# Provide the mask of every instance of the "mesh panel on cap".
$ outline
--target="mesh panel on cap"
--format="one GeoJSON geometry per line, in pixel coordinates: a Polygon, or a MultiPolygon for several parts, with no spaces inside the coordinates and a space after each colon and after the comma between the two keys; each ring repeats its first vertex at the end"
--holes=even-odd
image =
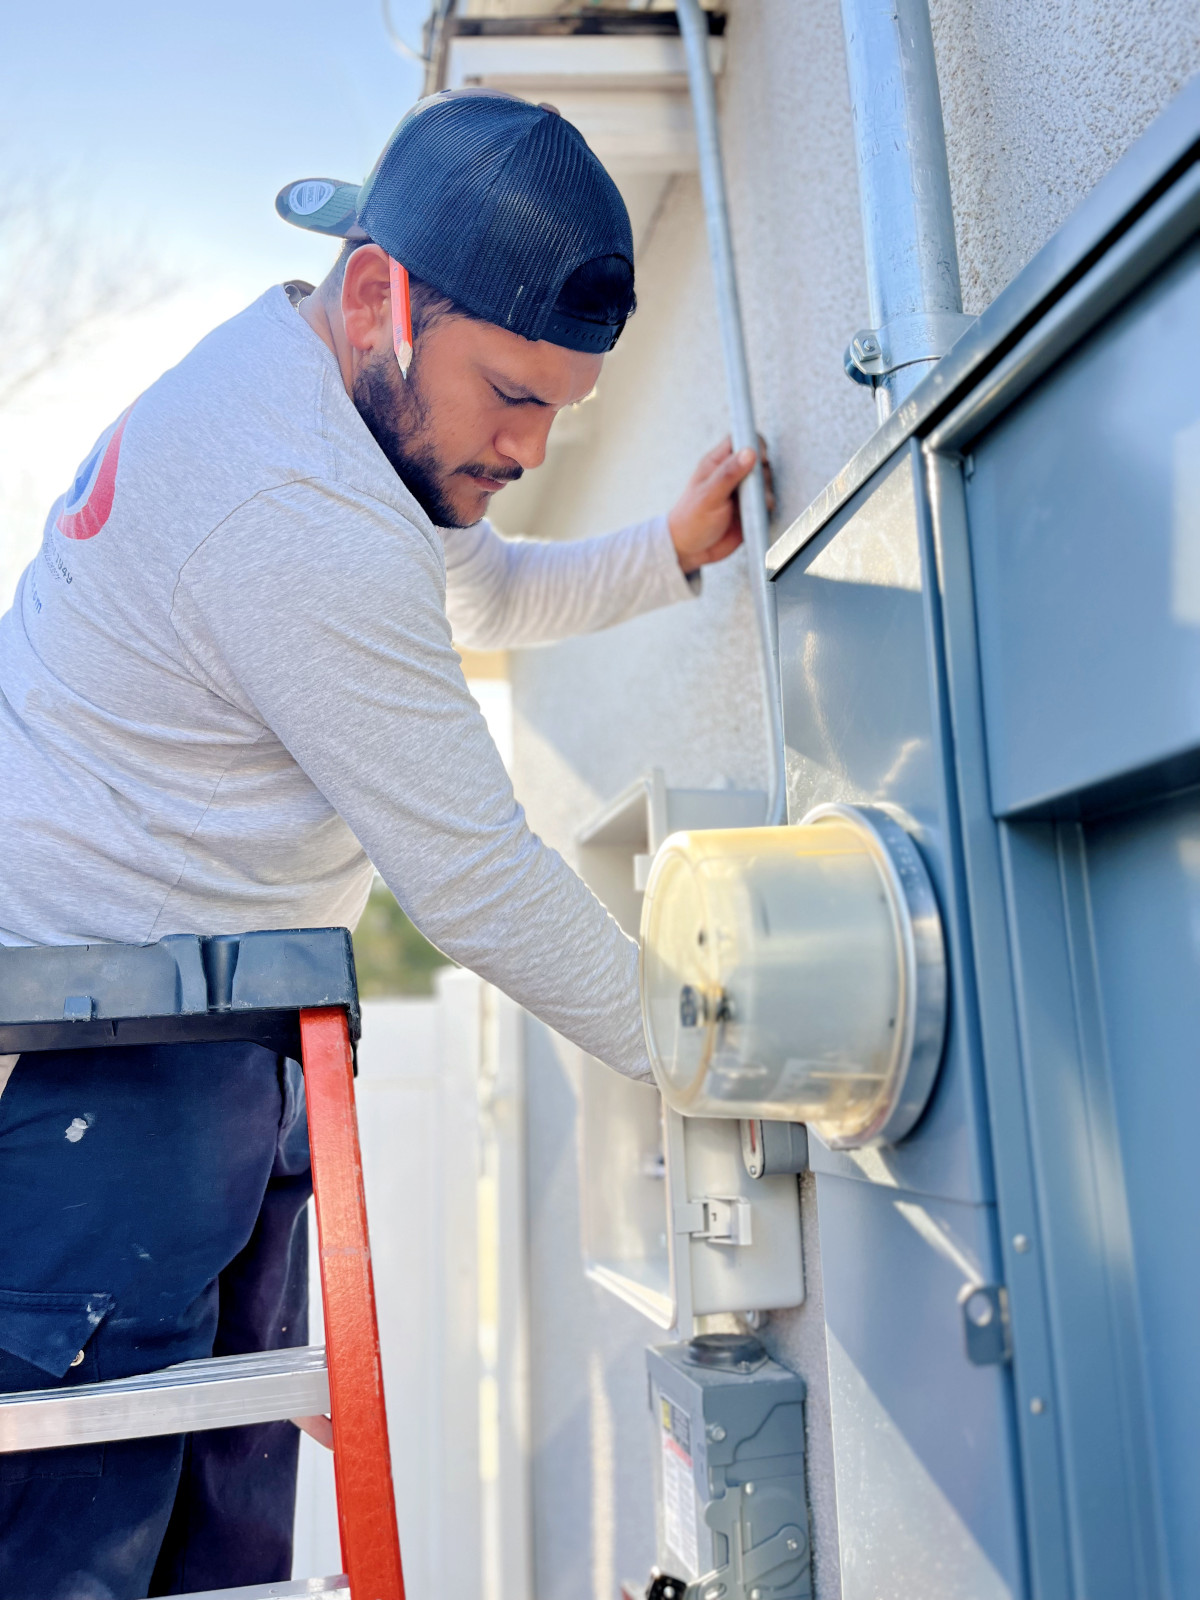
{"type": "MultiPolygon", "coordinates": [[[[435,102],[401,124],[365,187],[359,218],[369,234],[414,274],[480,317],[532,339],[541,337],[564,281],[580,266],[601,255],[620,255],[633,264],[631,229],[618,189],[577,130],[557,114],[511,99],[480,97],[435,102]]],[[[557,321],[552,332],[559,342],[572,344],[572,335],[557,321]]]]}

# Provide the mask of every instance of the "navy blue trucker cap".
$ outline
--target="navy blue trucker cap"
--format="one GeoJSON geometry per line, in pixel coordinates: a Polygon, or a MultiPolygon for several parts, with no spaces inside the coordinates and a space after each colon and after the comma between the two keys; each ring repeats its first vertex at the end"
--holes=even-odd
{"type": "Polygon", "coordinates": [[[445,91],[419,102],[400,123],[362,187],[330,179],[305,179],[287,186],[275,200],[279,216],[301,227],[349,239],[371,239],[418,278],[478,317],[533,340],[546,340],[573,350],[602,354],[613,347],[633,306],[633,243],[628,213],[616,185],[577,129],[550,107],[536,106],[498,91],[445,91]],[[582,266],[607,259],[612,266],[627,268],[628,294],[593,317],[558,303],[565,284],[582,266]]]}

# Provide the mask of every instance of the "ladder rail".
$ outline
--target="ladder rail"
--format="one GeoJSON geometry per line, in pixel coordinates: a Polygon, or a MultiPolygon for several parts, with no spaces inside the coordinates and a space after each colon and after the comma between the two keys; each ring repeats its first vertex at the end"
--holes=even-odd
{"type": "Polygon", "coordinates": [[[354,1100],[351,1047],[347,1015],[341,1008],[325,1007],[300,1011],[300,1035],[309,1117],[309,1130],[326,1330],[338,1510],[344,1563],[355,1600],[405,1600],[390,1460],[361,1159],[354,1100]]]}

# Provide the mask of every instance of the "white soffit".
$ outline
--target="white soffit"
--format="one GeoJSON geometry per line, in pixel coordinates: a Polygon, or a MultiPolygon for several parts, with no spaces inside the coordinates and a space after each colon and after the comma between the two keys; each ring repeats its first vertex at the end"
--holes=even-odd
{"type": "MultiPolygon", "coordinates": [[[[504,90],[535,102],[548,101],[579,129],[595,152],[619,181],[624,174],[668,174],[696,169],[695,144],[682,41],[669,35],[583,35],[549,36],[505,34],[456,36],[449,42],[446,87],[482,86],[504,90]]],[[[710,55],[714,72],[719,72],[723,61],[723,39],[710,40],[710,55]]]]}

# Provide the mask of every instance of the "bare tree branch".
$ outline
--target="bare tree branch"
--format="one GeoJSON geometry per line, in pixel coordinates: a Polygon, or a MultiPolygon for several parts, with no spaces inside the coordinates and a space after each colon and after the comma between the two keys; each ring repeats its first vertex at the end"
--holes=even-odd
{"type": "Polygon", "coordinates": [[[165,269],[146,246],[135,239],[114,238],[111,224],[79,183],[58,175],[40,179],[14,172],[15,163],[0,151],[0,410],[7,408],[21,393],[129,316],[146,310],[177,292],[183,280],[165,269]]]}

